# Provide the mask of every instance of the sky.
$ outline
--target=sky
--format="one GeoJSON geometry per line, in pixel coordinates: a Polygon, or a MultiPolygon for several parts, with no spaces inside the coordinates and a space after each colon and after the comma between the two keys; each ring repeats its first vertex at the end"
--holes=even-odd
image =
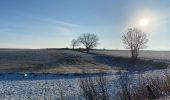
{"type": "Polygon", "coordinates": [[[148,34],[149,41],[147,45],[148,45],[148,50],[170,50],[170,12],[170,0],[0,0],[0,48],[61,48],[70,47],[70,40],[75,39],[83,33],[89,32],[94,33],[98,36],[100,40],[97,48],[104,49],[125,49],[121,39],[123,34],[127,32],[128,28],[138,27],[148,34]],[[142,18],[146,18],[148,22],[146,26],[140,26],[139,23],[142,18]]]}

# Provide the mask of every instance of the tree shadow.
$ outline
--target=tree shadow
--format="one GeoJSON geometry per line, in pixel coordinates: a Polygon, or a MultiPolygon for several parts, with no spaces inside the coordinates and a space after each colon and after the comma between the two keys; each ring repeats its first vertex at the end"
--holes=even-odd
{"type": "Polygon", "coordinates": [[[130,72],[142,72],[150,70],[160,69],[164,69],[168,67],[168,63],[162,62],[156,62],[152,60],[144,59],[138,59],[134,62],[131,62],[131,59],[126,57],[113,56],[104,54],[98,54],[93,52],[89,52],[91,53],[87,53],[93,55],[93,57],[97,63],[103,64],[106,65],[113,67],[119,68],[125,70],[129,71],[130,72]]]}

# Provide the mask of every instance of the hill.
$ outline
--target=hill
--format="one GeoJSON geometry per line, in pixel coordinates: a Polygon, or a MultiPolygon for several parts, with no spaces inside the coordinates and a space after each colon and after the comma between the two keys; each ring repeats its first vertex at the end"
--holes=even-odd
{"type": "Polygon", "coordinates": [[[128,71],[142,71],[154,69],[158,69],[167,68],[169,64],[170,58],[169,54],[170,54],[169,50],[164,52],[162,51],[143,51],[139,54],[141,59],[135,64],[130,64],[129,61],[129,57],[130,53],[128,51],[122,50],[94,50],[89,53],[86,53],[86,52],[82,50],[78,50],[62,49],[0,49],[0,72],[53,72],[68,73],[72,73],[93,72],[97,72],[101,71],[108,72],[114,72],[120,70],[120,69],[128,71]]]}

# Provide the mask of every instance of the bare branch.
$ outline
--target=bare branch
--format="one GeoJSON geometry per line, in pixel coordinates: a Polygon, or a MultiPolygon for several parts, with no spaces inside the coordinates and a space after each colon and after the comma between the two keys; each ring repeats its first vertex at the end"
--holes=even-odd
{"type": "Polygon", "coordinates": [[[148,35],[144,32],[143,32],[140,30],[136,28],[131,28],[127,30],[129,31],[122,36],[122,40],[124,44],[126,49],[130,49],[131,51],[132,59],[137,59],[137,58],[139,54],[139,50],[142,49],[143,49],[147,47],[146,45],[148,41],[147,36],[148,35]]]}
{"type": "Polygon", "coordinates": [[[98,39],[97,35],[90,33],[85,33],[83,34],[78,38],[79,42],[83,44],[86,48],[87,52],[89,52],[89,50],[97,46],[98,44],[99,39],[98,39]]]}
{"type": "Polygon", "coordinates": [[[71,41],[71,45],[73,49],[77,46],[79,46],[79,41],[74,39],[71,41]]]}

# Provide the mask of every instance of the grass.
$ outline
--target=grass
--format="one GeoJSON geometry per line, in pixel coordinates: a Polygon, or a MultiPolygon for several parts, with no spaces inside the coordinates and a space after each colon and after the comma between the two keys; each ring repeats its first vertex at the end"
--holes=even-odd
{"type": "Polygon", "coordinates": [[[146,99],[149,100],[159,98],[162,96],[165,96],[170,95],[170,75],[168,73],[164,72],[164,75],[163,75],[156,77],[155,76],[149,77],[143,77],[142,75],[137,79],[136,80],[134,83],[131,83],[130,78],[125,74],[120,74],[120,79],[119,83],[121,87],[121,91],[120,92],[117,96],[119,97],[119,100],[142,100],[146,99]]]}
{"type": "Polygon", "coordinates": [[[82,90],[83,97],[87,100],[108,100],[109,98],[109,96],[107,86],[107,79],[101,75],[100,77],[94,77],[90,78],[92,77],[85,78],[81,78],[80,81],[80,87],[82,90]]]}
{"type": "MultiPolygon", "coordinates": [[[[82,73],[82,71],[90,72],[94,73],[98,72],[102,70],[106,72],[111,72],[121,70],[125,70],[134,72],[135,71],[143,71],[157,69],[163,69],[168,67],[168,64],[163,62],[155,62],[151,60],[146,60],[142,59],[138,60],[136,64],[131,64],[128,62],[130,58],[121,57],[110,55],[105,55],[103,50],[103,54],[94,53],[95,51],[91,53],[86,53],[77,51],[69,50],[18,50],[17,52],[14,50],[6,51],[8,50],[4,50],[0,52],[0,58],[1,56],[0,63],[0,72],[53,72],[60,73],[58,72],[65,73],[82,73]]],[[[106,49],[105,53],[108,52],[106,49]]]]}
{"type": "Polygon", "coordinates": [[[167,73],[165,71],[163,75],[156,76],[158,77],[152,76],[151,77],[145,76],[145,77],[141,74],[135,79],[131,78],[128,74],[119,72],[121,73],[118,74],[120,75],[119,79],[117,83],[117,87],[119,87],[119,92],[116,94],[115,99],[112,92],[108,91],[108,89],[113,89],[113,90],[110,91],[114,91],[114,89],[115,88],[109,87],[108,88],[109,81],[107,78],[101,75],[97,77],[89,77],[80,79],[80,82],[79,82],[81,90],[83,95],[82,95],[85,99],[86,100],[151,100],[158,99],[162,97],[170,95],[170,75],[167,73]]]}

